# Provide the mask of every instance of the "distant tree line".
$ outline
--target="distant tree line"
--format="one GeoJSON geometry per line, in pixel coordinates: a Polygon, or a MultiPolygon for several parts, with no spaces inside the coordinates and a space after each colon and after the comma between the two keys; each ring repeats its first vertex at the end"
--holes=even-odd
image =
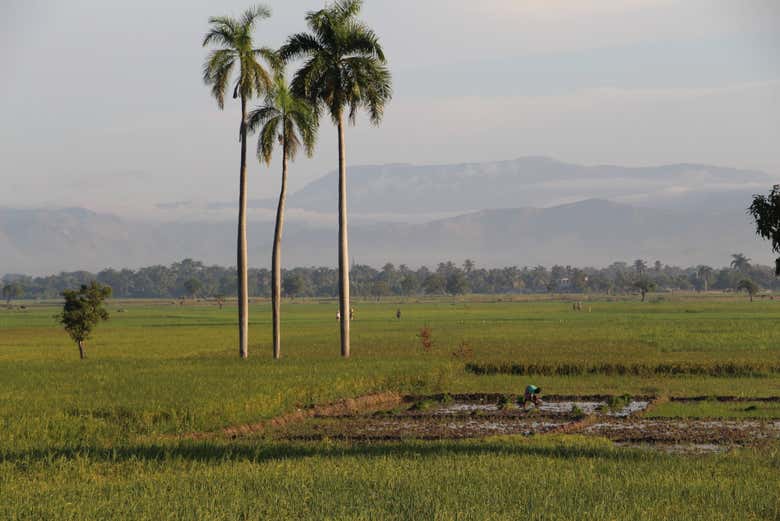
{"type": "MultiPolygon", "coordinates": [[[[632,263],[615,262],[604,268],[580,268],[564,265],[526,267],[480,268],[470,259],[458,265],[451,261],[439,263],[435,268],[423,267],[412,269],[403,264],[398,266],[388,263],[379,269],[364,265],[353,265],[350,271],[350,289],[355,296],[379,298],[393,296],[534,293],[580,293],[637,294],[655,291],[696,290],[740,291],[750,286],[743,281],[749,281],[758,288],[780,290],[780,280],[774,276],[774,270],[767,266],[753,265],[743,254],[733,254],[731,265],[718,269],[703,265],[684,268],[666,265],[658,261],[651,264],[639,259],[632,263]]],[[[111,288],[113,296],[119,298],[212,298],[221,300],[236,293],[236,269],[207,265],[191,259],[185,259],[167,266],[158,265],[132,270],[105,269],[97,273],[84,271],[68,272],[42,277],[7,275],[2,278],[5,298],[59,298],[63,291],[96,281],[111,288]]],[[[288,298],[313,297],[334,297],[338,295],[338,270],[319,266],[282,270],[282,294],[288,298]]],[[[267,269],[249,269],[249,294],[254,297],[269,297],[271,293],[271,272],[267,269]]]]}

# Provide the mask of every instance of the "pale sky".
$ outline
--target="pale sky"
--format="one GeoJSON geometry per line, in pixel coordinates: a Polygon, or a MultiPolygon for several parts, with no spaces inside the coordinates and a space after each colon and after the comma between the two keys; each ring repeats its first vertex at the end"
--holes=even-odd
{"type": "MultiPolygon", "coordinates": [[[[780,2],[770,0],[365,0],[363,19],[380,34],[393,73],[395,94],[380,128],[361,123],[347,132],[347,153],[350,164],[470,162],[542,155],[576,163],[636,165],[693,162],[758,169],[780,176],[780,2]]],[[[238,171],[238,104],[233,102],[220,112],[201,79],[201,65],[206,52],[200,45],[210,15],[239,14],[251,2],[234,0],[0,0],[0,12],[0,207],[78,206],[130,216],[143,216],[158,203],[236,200],[238,171]]],[[[267,0],[274,16],[259,24],[256,33],[257,44],[278,47],[287,35],[304,29],[304,13],[322,6],[323,0],[267,0]]],[[[336,168],[335,129],[325,120],[315,157],[291,165],[293,190],[336,168]]],[[[270,169],[250,161],[250,198],[261,198],[277,193],[280,164],[276,157],[270,169]]]]}

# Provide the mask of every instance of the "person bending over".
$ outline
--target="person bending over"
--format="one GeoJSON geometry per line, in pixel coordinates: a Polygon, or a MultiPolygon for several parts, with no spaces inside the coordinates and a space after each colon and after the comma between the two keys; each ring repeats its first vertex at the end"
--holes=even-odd
{"type": "Polygon", "coordinates": [[[537,408],[541,402],[540,398],[541,388],[538,387],[530,383],[526,388],[524,394],[524,398],[523,405],[524,409],[528,403],[533,403],[537,408]]]}

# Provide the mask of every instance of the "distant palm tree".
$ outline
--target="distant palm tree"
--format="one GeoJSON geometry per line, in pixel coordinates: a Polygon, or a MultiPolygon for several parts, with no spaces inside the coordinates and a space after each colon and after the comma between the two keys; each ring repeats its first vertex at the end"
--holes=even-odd
{"type": "Polygon", "coordinates": [[[697,277],[703,281],[704,287],[704,292],[708,292],[708,284],[713,272],[713,268],[705,265],[700,265],[697,269],[697,277]]]}
{"type": "Polygon", "coordinates": [[[751,267],[750,261],[751,259],[747,258],[744,254],[740,253],[732,254],[732,260],[730,266],[737,271],[744,272],[751,267]]]}
{"type": "Polygon", "coordinates": [[[339,163],[339,292],[341,355],[347,358],[350,354],[350,300],[347,219],[346,150],[344,130],[345,117],[354,124],[359,109],[366,109],[373,124],[381,122],[385,105],[392,96],[391,76],[386,64],[385,56],[376,34],[357,18],[362,5],[362,0],[339,0],[325,8],[307,13],[306,20],[311,33],[299,33],[291,36],[279,52],[284,61],[302,58],[306,60],[294,77],[291,85],[293,93],[310,101],[318,112],[322,108],[327,110],[338,129],[339,163]]]}
{"type": "Polygon", "coordinates": [[[638,275],[641,275],[645,273],[647,269],[647,264],[644,260],[640,259],[636,259],[634,263],[634,268],[638,275]]]}
{"type": "Polygon", "coordinates": [[[218,48],[209,53],[203,65],[203,79],[206,84],[211,86],[212,95],[216,98],[219,108],[223,110],[225,94],[231,87],[233,99],[240,98],[242,115],[239,136],[241,147],[238,230],[237,245],[238,299],[239,321],[239,351],[241,358],[246,359],[248,355],[248,288],[246,218],[247,192],[246,163],[247,119],[247,103],[249,99],[268,90],[272,84],[272,77],[258,61],[260,57],[272,62],[275,56],[272,50],[265,48],[254,48],[252,33],[257,20],[270,17],[270,10],[262,5],[246,10],[239,19],[228,17],[213,17],[208,20],[211,26],[202,43],[204,47],[214,43],[218,48]],[[238,68],[235,79],[232,73],[238,68]]]}
{"type": "Polygon", "coordinates": [[[280,316],[281,294],[281,244],[284,222],[284,214],[287,188],[288,160],[294,160],[300,147],[303,146],[308,156],[312,155],[316,138],[317,122],[314,112],[308,103],[296,97],[290,92],[282,71],[278,71],[273,88],[267,96],[265,105],[254,110],[249,114],[248,125],[250,132],[260,129],[258,138],[257,153],[260,160],[270,164],[274,145],[279,144],[282,149],[282,180],[277,212],[272,257],[272,304],[273,326],[273,355],[276,360],[281,357],[281,333],[280,316]]]}

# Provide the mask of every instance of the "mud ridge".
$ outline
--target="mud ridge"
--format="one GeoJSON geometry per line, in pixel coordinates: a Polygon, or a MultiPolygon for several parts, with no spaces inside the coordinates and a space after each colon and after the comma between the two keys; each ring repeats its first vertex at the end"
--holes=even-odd
{"type": "MultiPolygon", "coordinates": [[[[404,396],[404,402],[416,402],[424,400],[442,401],[448,398],[457,401],[495,403],[500,399],[514,394],[515,396],[522,397],[523,393],[523,388],[516,393],[444,393],[425,395],[408,395],[404,396]]],[[[542,398],[547,401],[606,401],[623,397],[623,395],[600,394],[584,395],[545,394],[542,398]]],[[[652,401],[658,398],[656,395],[629,395],[632,400],[652,401]]]]}
{"type": "Polygon", "coordinates": [[[270,419],[255,423],[228,427],[218,431],[191,433],[180,437],[187,439],[204,439],[222,436],[233,438],[261,433],[270,428],[280,428],[315,417],[320,416],[354,415],[360,413],[391,408],[402,403],[403,397],[399,393],[388,392],[366,395],[354,398],[350,398],[327,404],[319,405],[306,409],[299,409],[270,419]]]}
{"type": "Polygon", "coordinates": [[[669,401],[678,402],[693,402],[708,401],[731,402],[780,402],[780,396],[760,397],[728,396],[695,396],[693,397],[671,397],[669,401]]]}

